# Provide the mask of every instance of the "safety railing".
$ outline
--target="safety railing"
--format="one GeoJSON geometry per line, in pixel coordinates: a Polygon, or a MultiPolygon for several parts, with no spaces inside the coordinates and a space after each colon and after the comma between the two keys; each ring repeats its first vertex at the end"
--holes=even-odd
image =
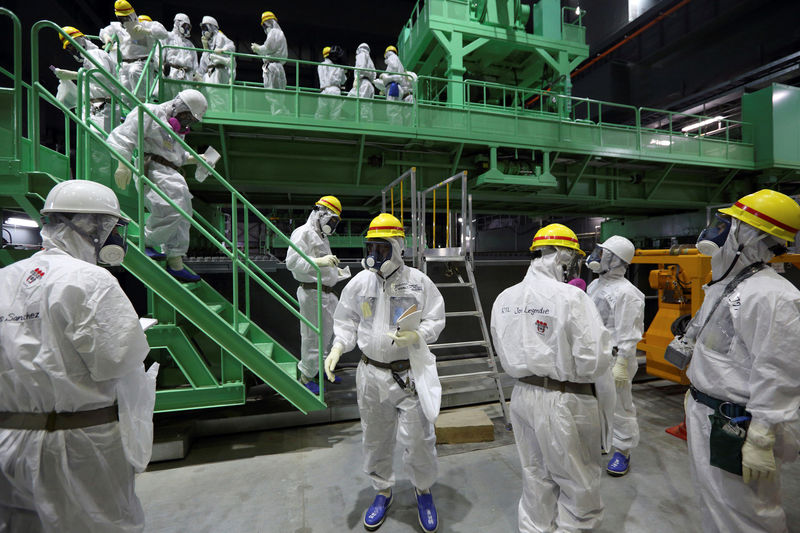
{"type": "Polygon", "coordinates": [[[418,267],[418,252],[420,244],[417,223],[417,192],[416,167],[412,167],[381,190],[381,212],[385,213],[389,213],[395,216],[395,206],[397,205],[399,217],[402,226],[405,227],[404,219],[405,213],[405,199],[407,195],[410,200],[411,230],[412,228],[411,244],[412,242],[411,253],[413,262],[413,266],[418,267]],[[389,206],[387,210],[387,191],[389,194],[389,206]],[[397,203],[395,201],[395,190],[398,191],[397,198],[397,203]]]}
{"type": "Polygon", "coordinates": [[[11,130],[13,153],[13,159],[17,160],[21,159],[22,116],[22,75],[21,24],[18,17],[12,12],[6,8],[0,7],[0,15],[4,16],[9,18],[13,28],[12,33],[12,40],[13,72],[12,76],[13,96],[13,102],[14,110],[12,119],[11,130]]]}
{"type": "Polygon", "coordinates": [[[587,11],[580,7],[575,8],[567,6],[562,7],[561,20],[562,39],[583,44],[585,43],[585,35],[586,29],[583,24],[583,17],[587,15],[587,11]]]}
{"type": "Polygon", "coordinates": [[[419,248],[419,262],[422,263],[422,256],[428,254],[438,254],[437,250],[444,249],[446,254],[456,248],[455,252],[460,255],[467,255],[473,246],[472,240],[471,199],[467,192],[467,171],[462,171],[419,192],[418,206],[419,214],[418,222],[421,241],[424,245],[419,248]],[[444,237],[440,242],[445,246],[437,246],[437,191],[444,188],[444,218],[445,222],[444,237]],[[456,211],[451,209],[451,187],[454,183],[459,186],[460,210],[456,211]],[[431,195],[431,247],[427,249],[427,231],[426,224],[428,195],[431,195]]]}
{"type": "MultiPolygon", "coordinates": [[[[157,124],[180,146],[196,159],[198,165],[202,165],[222,189],[229,193],[232,216],[231,239],[198,213],[190,214],[185,211],[163,192],[147,175],[144,168],[144,132],[141,126],[138,131],[136,164],[131,163],[128,159],[106,143],[106,133],[87,123],[61,103],[39,80],[39,33],[46,28],[52,28],[70,42],[81,55],[89,60],[98,69],[90,74],[103,75],[114,92],[134,103],[139,100],[125,88],[76,42],[51,21],[38,21],[31,30],[31,52],[32,86],[30,131],[33,148],[33,159],[34,169],[38,169],[40,158],[40,131],[38,127],[40,114],[40,100],[44,100],[60,110],[86,137],[103,146],[113,161],[119,161],[131,171],[137,180],[137,213],[133,219],[137,221],[140,233],[137,246],[143,253],[145,246],[143,231],[145,221],[144,202],[144,191],[147,186],[191,224],[192,228],[206,239],[224,256],[232,262],[232,285],[233,327],[238,330],[240,311],[250,320],[250,292],[251,280],[297,318],[311,328],[318,338],[320,376],[323,371],[323,348],[321,330],[321,280],[319,267],[266,217],[229,183],[174,131],[145,105],[139,105],[135,108],[140,126],[144,124],[145,116],[157,124]],[[272,278],[257,266],[249,256],[249,219],[251,215],[299,254],[316,271],[318,292],[317,305],[317,326],[299,312],[299,303],[272,278]],[[238,247],[239,222],[238,211],[243,209],[244,251],[238,247]],[[240,303],[239,274],[240,270],[244,273],[244,311],[240,303]]],[[[76,156],[87,161],[93,156],[88,152],[91,143],[87,142],[82,145],[84,151],[76,156]]],[[[324,399],[324,384],[321,379],[319,398],[324,399]]]]}

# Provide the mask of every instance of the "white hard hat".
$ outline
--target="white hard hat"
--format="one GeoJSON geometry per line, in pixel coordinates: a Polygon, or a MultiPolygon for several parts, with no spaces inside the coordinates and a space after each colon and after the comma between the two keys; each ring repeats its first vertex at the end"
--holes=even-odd
{"type": "Polygon", "coordinates": [[[179,22],[190,23],[190,19],[189,19],[188,15],[187,15],[183,13],[177,13],[174,18],[174,22],[179,22]]]}
{"type": "Polygon", "coordinates": [[[597,245],[602,248],[611,252],[622,260],[627,264],[630,264],[635,254],[635,247],[631,241],[624,237],[615,235],[607,239],[604,243],[597,245]]]}
{"type": "Polygon", "coordinates": [[[42,214],[57,213],[82,213],[111,215],[122,218],[118,199],[114,192],[108,187],[96,182],[85,180],[68,180],[57,184],[51,189],[46,198],[44,207],[41,211],[42,214]]]}
{"type": "Polygon", "coordinates": [[[208,107],[207,101],[204,95],[200,92],[194,89],[187,89],[178,93],[177,97],[186,104],[195,119],[201,121],[208,107]]]}
{"type": "Polygon", "coordinates": [[[201,24],[209,24],[214,26],[218,28],[220,26],[219,25],[215,18],[210,16],[204,16],[201,22],[201,24]]]}
{"type": "Polygon", "coordinates": [[[367,53],[370,53],[370,48],[368,44],[366,43],[362,43],[358,45],[357,50],[364,49],[365,49],[367,53]]]}

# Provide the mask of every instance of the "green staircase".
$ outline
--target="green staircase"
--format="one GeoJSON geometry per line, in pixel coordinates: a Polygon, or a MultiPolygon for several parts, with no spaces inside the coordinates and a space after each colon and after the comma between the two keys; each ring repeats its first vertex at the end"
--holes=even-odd
{"type": "MultiPolygon", "coordinates": [[[[248,243],[248,220],[253,219],[267,225],[274,239],[294,246],[279,230],[216,171],[208,167],[219,186],[230,192],[230,207],[233,214],[231,238],[200,214],[188,215],[172,204],[193,225],[193,238],[201,238],[232,261],[231,302],[206,281],[183,285],[165,271],[164,266],[146,256],[139,231],[146,219],[141,189],[119,194],[124,214],[131,220],[128,231],[128,252],[122,266],[143,284],[148,293],[148,314],[159,322],[147,331],[151,359],[161,363],[156,400],[156,412],[173,411],[243,404],[246,397],[246,385],[254,380],[245,371],[267,384],[303,413],[324,408],[324,384],[316,396],[297,381],[297,359],[250,316],[251,291],[259,291],[258,298],[271,297],[315,331],[321,343],[320,330],[299,314],[297,301],[251,260],[247,243],[240,251],[237,238],[240,223],[248,243]]],[[[53,185],[69,177],[71,140],[77,143],[75,168],[80,176],[88,176],[110,186],[109,163],[118,155],[105,141],[106,135],[63,106],[38,80],[38,42],[40,30],[47,28],[61,31],[53,22],[40,21],[32,28],[32,81],[30,85],[20,83],[21,42],[19,20],[8,10],[0,7],[0,15],[8,16],[14,24],[15,65],[13,74],[4,70],[0,71],[14,82],[13,95],[6,89],[0,89],[0,112],[16,118],[0,128],[0,140],[10,141],[0,151],[0,207],[22,210],[36,220],[45,197],[53,185]],[[65,117],[67,141],[62,154],[48,149],[39,144],[40,106],[42,102],[57,108],[65,117]],[[28,138],[22,136],[22,101],[27,102],[28,138]],[[77,128],[76,139],[70,139],[70,123],[77,128]],[[102,174],[97,173],[98,165],[106,171],[102,174]]],[[[135,104],[138,100],[108,75],[103,81],[114,88],[115,93],[135,104]]],[[[0,267],[31,254],[0,249],[0,267]]],[[[169,201],[144,175],[140,158],[137,166],[129,164],[141,184],[146,184],[169,201]]],[[[79,90],[88,86],[89,76],[104,76],[98,69],[82,71],[78,81],[79,90]]],[[[164,124],[158,123],[193,155],[198,155],[164,124]]],[[[149,111],[139,106],[140,120],[147,114],[158,121],[149,111]]],[[[48,40],[57,37],[51,32],[47,32],[48,40]]],[[[322,309],[318,301],[318,320],[322,309]]],[[[300,256],[311,262],[299,249],[300,256]]]]}

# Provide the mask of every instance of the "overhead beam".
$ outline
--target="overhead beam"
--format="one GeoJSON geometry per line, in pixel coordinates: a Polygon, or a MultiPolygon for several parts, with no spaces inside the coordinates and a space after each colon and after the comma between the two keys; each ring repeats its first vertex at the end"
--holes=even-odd
{"type": "Polygon", "coordinates": [[[713,203],[721,193],[730,183],[738,173],[739,169],[732,169],[728,174],[721,184],[713,191],[709,198],[709,203],[713,203]]]}
{"type": "Polygon", "coordinates": [[[574,189],[577,184],[581,179],[592,157],[591,155],[586,156],[580,170],[574,180],[569,186],[567,192],[567,196],[571,195],[574,189]]]}
{"type": "Polygon", "coordinates": [[[674,163],[668,166],[663,173],[646,197],[647,200],[650,200],[661,186],[664,182],[668,176],[675,165],[674,163]]]}

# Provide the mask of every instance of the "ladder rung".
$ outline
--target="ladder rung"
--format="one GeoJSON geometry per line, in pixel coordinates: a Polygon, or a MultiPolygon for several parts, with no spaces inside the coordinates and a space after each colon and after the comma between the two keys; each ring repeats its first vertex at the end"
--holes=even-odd
{"type": "Polygon", "coordinates": [[[483,340],[477,340],[475,341],[468,341],[448,343],[432,344],[428,345],[428,349],[442,349],[455,348],[466,347],[483,346],[487,346],[487,342],[483,340]]]}
{"type": "Polygon", "coordinates": [[[461,283],[460,282],[458,283],[435,283],[435,286],[440,288],[457,287],[471,287],[474,285],[473,284],[469,282],[465,282],[461,283]]]}
{"type": "Polygon", "coordinates": [[[447,317],[465,317],[474,316],[476,317],[481,316],[482,313],[478,311],[460,311],[456,312],[446,312],[445,315],[447,317]]]}
{"type": "Polygon", "coordinates": [[[497,373],[493,371],[488,370],[486,371],[479,371],[470,373],[466,373],[449,375],[439,375],[439,381],[458,379],[463,378],[484,376],[489,377],[493,377],[497,375],[497,373]]]}

